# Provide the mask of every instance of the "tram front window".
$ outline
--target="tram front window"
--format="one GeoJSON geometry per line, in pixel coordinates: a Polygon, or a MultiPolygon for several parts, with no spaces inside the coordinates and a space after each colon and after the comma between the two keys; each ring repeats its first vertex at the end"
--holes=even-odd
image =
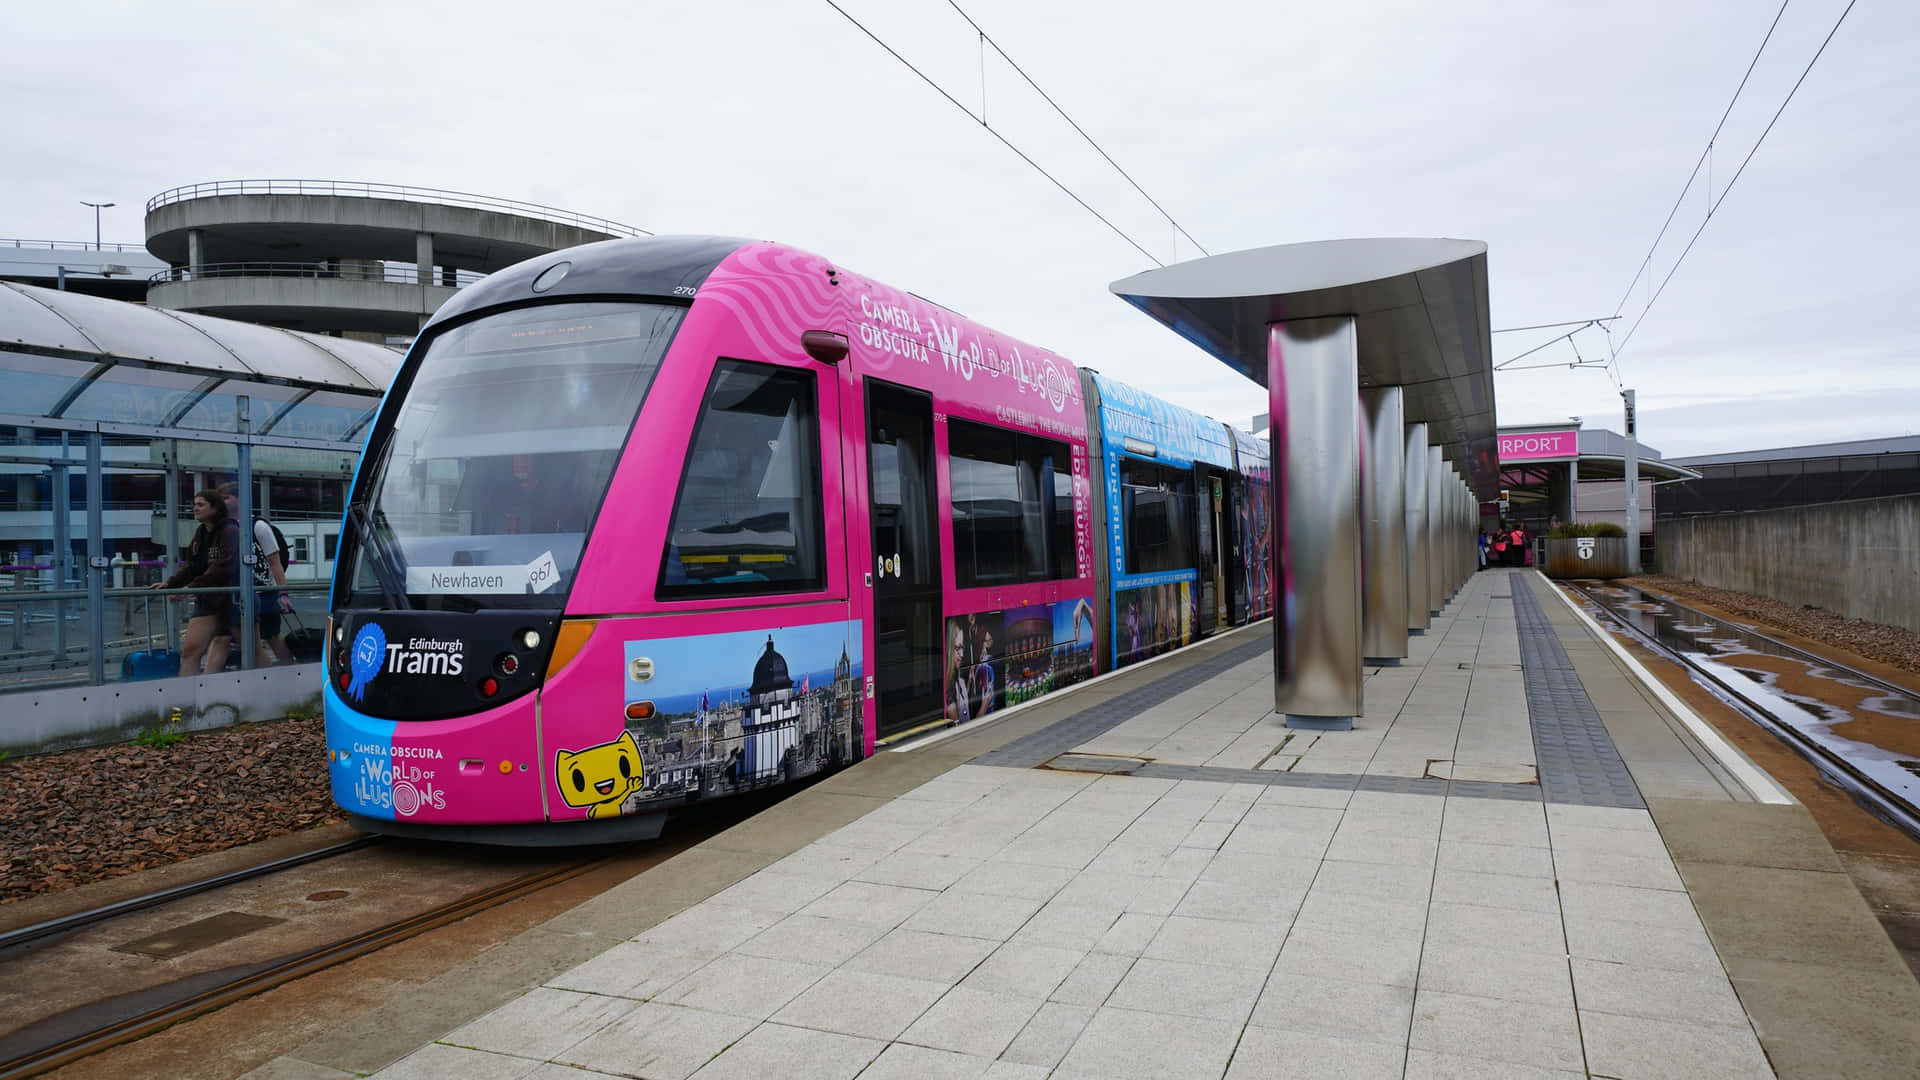
{"type": "Polygon", "coordinates": [[[585,303],[535,307],[490,316],[446,332],[432,342],[409,382],[392,430],[377,434],[369,496],[351,510],[349,528],[356,536],[352,605],[464,610],[485,607],[559,608],[565,600],[588,531],[636,416],[685,309],[657,304],[585,303]]]}

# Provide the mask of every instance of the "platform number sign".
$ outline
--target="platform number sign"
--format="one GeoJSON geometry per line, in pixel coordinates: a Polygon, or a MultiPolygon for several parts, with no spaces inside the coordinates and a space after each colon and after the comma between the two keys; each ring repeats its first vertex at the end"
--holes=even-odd
{"type": "Polygon", "coordinates": [[[1596,539],[1589,537],[1576,538],[1576,546],[1578,557],[1584,560],[1592,558],[1596,545],[1596,539]]]}

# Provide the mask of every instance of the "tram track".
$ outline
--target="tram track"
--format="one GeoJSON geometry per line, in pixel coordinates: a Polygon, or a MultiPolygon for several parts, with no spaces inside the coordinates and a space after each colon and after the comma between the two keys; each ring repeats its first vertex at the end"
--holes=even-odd
{"type": "MultiPolygon", "coordinates": [[[[1851,756],[1816,736],[1802,705],[1777,692],[1756,693],[1757,680],[1739,678],[1724,660],[1740,653],[1683,650],[1644,628],[1585,584],[1562,583],[1610,626],[1620,628],[1644,648],[1680,667],[1693,681],[1725,706],[1773,734],[1812,765],[1822,776],[1876,816],[1920,841],[1920,805],[1910,793],[1876,777],[1851,756]]],[[[1920,700],[1910,691],[1871,674],[1799,648],[1743,624],[1736,624],[1664,597],[1643,594],[1663,612],[1683,615],[1694,625],[1718,626],[1765,644],[1766,654],[1791,659],[1835,685],[1845,685],[1909,702],[1920,712],[1920,700]]],[[[1920,779],[1920,762],[1899,759],[1899,754],[1868,743],[1858,743],[1884,755],[1920,779]]],[[[1827,703],[1845,713],[1845,706],[1827,703]]]]}
{"type": "Polygon", "coordinates": [[[100,906],[56,917],[0,933],[0,962],[35,942],[67,934],[118,917],[151,908],[255,878],[265,876],[362,849],[383,842],[381,837],[363,835],[343,842],[263,862],[100,906]]]}
{"type": "MultiPolygon", "coordinates": [[[[0,1080],[15,1080],[48,1072],[105,1050],[139,1040],[162,1029],[243,1000],[299,978],[357,958],[599,869],[615,859],[605,856],[532,872],[470,893],[442,905],[305,950],[216,974],[210,985],[190,984],[158,1003],[75,1025],[73,1018],[76,1013],[110,1011],[111,1002],[59,1014],[7,1038],[19,1048],[0,1062],[0,1080]]],[[[134,908],[130,908],[97,917],[95,923],[134,908]]],[[[46,930],[41,937],[74,927],[46,930]]],[[[304,861],[327,857],[317,852],[304,861]]],[[[273,871],[253,869],[253,876],[273,871]]],[[[164,898],[141,906],[168,902],[164,898]]],[[[71,918],[95,914],[86,911],[71,918]]],[[[39,928],[27,927],[16,934],[39,928]]]]}

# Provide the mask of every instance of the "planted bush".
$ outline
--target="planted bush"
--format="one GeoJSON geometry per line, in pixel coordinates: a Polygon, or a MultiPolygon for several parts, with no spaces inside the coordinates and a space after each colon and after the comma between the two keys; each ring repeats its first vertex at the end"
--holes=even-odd
{"type": "Polygon", "coordinates": [[[1562,539],[1582,537],[1626,537],[1626,530],[1621,526],[1612,522],[1565,523],[1555,527],[1547,535],[1548,539],[1562,539]]]}

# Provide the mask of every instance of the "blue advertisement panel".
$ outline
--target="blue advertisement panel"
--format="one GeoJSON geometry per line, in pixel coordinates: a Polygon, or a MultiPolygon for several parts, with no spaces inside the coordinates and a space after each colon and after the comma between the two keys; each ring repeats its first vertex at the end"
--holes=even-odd
{"type": "Polygon", "coordinates": [[[1232,468],[1232,451],[1224,425],[1201,414],[1165,402],[1128,385],[1095,373],[1094,379],[1101,396],[1101,424],[1109,460],[1116,452],[1127,451],[1165,463],[1186,466],[1203,462],[1223,468],[1232,468]]]}
{"type": "Polygon", "coordinates": [[[1225,424],[1159,399],[1113,379],[1093,373],[1101,398],[1101,406],[1112,609],[1116,613],[1111,656],[1115,666],[1131,663],[1191,643],[1195,636],[1198,575],[1195,569],[1167,569],[1130,573],[1127,564],[1128,513],[1127,504],[1128,473],[1155,475],[1169,490],[1163,493],[1183,521],[1192,514],[1191,470],[1199,462],[1230,470],[1234,465],[1233,448],[1225,424]],[[1127,466],[1129,459],[1152,466],[1127,466]]]}

